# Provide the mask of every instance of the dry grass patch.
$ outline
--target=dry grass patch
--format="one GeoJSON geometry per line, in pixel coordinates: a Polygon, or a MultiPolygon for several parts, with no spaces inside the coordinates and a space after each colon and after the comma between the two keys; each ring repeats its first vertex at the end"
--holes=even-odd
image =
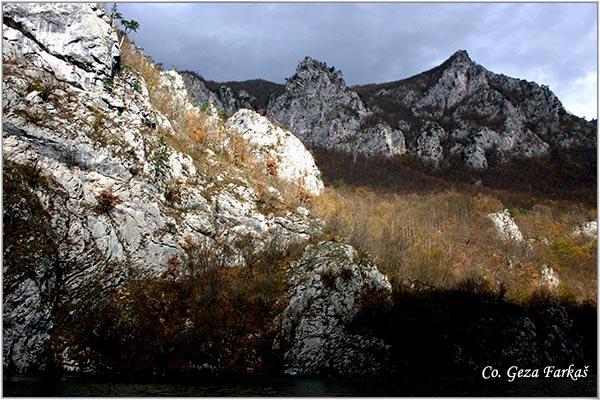
{"type": "Polygon", "coordinates": [[[259,160],[253,155],[249,143],[238,135],[228,135],[222,125],[206,121],[209,117],[208,112],[186,108],[183,101],[177,100],[169,90],[161,82],[161,70],[129,40],[125,38],[122,48],[122,66],[136,71],[145,82],[148,89],[150,101],[155,109],[168,118],[175,130],[175,134],[166,134],[160,131],[157,133],[165,144],[182,153],[190,155],[197,167],[214,185],[213,191],[218,189],[231,180],[218,181],[211,179],[217,176],[237,176],[245,178],[255,190],[261,199],[261,203],[270,214],[288,210],[293,210],[300,205],[307,205],[313,197],[300,187],[280,180],[276,175],[276,167],[271,159],[259,160]],[[282,196],[282,201],[275,201],[266,195],[269,186],[276,188],[282,196]]]}
{"type": "Polygon", "coordinates": [[[363,187],[338,186],[326,189],[323,195],[314,200],[313,211],[325,221],[327,235],[337,238],[347,237],[351,244],[370,252],[380,267],[391,279],[400,282],[419,282],[427,286],[444,289],[456,288],[468,282],[482,282],[514,301],[523,301],[540,288],[541,265],[547,264],[558,273],[562,283],[559,289],[560,294],[580,300],[596,298],[596,243],[570,236],[574,226],[596,214],[594,210],[572,206],[566,207],[536,206],[529,210],[512,211],[526,239],[547,237],[549,241],[504,242],[498,238],[496,230],[487,215],[505,208],[496,198],[482,194],[473,195],[452,190],[427,194],[393,194],[377,192],[363,187]]]}

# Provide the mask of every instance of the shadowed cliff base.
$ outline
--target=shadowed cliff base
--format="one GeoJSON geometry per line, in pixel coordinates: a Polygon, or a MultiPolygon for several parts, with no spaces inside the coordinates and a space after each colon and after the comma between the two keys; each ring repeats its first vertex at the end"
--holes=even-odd
{"type": "Polygon", "coordinates": [[[521,304],[506,300],[503,292],[494,291],[484,280],[467,279],[458,284],[455,289],[441,290],[419,287],[418,282],[411,287],[394,282],[393,303],[386,305],[368,298],[364,298],[365,306],[353,324],[358,331],[367,330],[383,338],[392,348],[389,366],[390,374],[406,377],[461,377],[480,378],[483,368],[489,365],[503,372],[513,365],[523,368],[542,368],[551,364],[558,368],[567,368],[571,363],[577,368],[589,367],[587,374],[596,375],[597,328],[596,315],[596,305],[592,302],[577,303],[559,298],[545,291],[535,293],[521,304]]]}
{"type": "MultiPolygon", "coordinates": [[[[378,335],[385,339],[391,349],[385,372],[373,377],[356,377],[352,379],[330,373],[325,369],[311,377],[296,378],[282,375],[277,353],[267,347],[248,347],[248,340],[241,341],[234,354],[241,355],[249,351],[255,357],[263,357],[274,369],[244,373],[236,372],[238,365],[229,364],[233,369],[224,369],[218,374],[187,371],[182,362],[198,355],[197,346],[189,341],[172,341],[175,331],[170,331],[151,347],[120,346],[109,351],[116,355],[118,351],[126,369],[113,369],[100,374],[75,376],[67,373],[43,378],[17,376],[4,378],[4,394],[10,396],[158,396],[167,394],[181,396],[489,396],[593,396],[596,389],[596,307],[590,304],[577,305],[559,300],[545,293],[539,293],[523,305],[508,302],[481,283],[464,282],[462,288],[453,290],[434,290],[412,289],[394,282],[393,302],[380,302],[375,297],[362,299],[365,307],[352,324],[351,331],[378,335]],[[576,368],[588,367],[586,377],[575,380],[568,378],[543,378],[543,368],[548,365],[567,369],[571,363],[576,368]],[[517,378],[511,383],[505,373],[512,364],[524,368],[539,368],[542,378],[534,379],[517,378]],[[482,380],[482,369],[489,364],[502,372],[502,379],[482,380]],[[142,354],[147,351],[151,357],[160,356],[162,362],[140,364],[142,354]],[[138,356],[137,367],[145,365],[152,369],[141,373],[131,359],[138,356]]],[[[158,315],[143,314],[149,321],[132,333],[139,337],[157,338],[158,315]]],[[[225,338],[241,333],[233,321],[219,332],[225,338]]],[[[213,342],[218,336],[198,336],[193,340],[198,344],[213,342]]],[[[169,318],[166,309],[163,318],[169,318]]]]}

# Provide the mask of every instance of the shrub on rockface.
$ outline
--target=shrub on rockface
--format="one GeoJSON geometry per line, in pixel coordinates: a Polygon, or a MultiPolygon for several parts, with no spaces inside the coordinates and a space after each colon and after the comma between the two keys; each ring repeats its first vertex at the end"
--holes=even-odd
{"type": "Polygon", "coordinates": [[[120,201],[118,197],[113,194],[112,190],[106,189],[99,194],[96,198],[97,202],[97,209],[99,212],[108,214],[113,210],[120,201]]]}
{"type": "Polygon", "coordinates": [[[164,375],[184,373],[261,373],[278,370],[280,357],[271,348],[275,335],[274,317],[281,312],[284,305],[281,301],[287,289],[285,267],[290,259],[297,258],[303,245],[293,246],[282,253],[272,242],[261,252],[252,256],[247,266],[224,266],[221,252],[209,247],[187,245],[188,259],[171,259],[163,279],[129,281],[96,308],[59,328],[58,336],[67,336],[69,345],[90,351],[80,353],[80,362],[86,363],[87,358],[100,365],[99,372],[125,374],[155,374],[164,375]]]}

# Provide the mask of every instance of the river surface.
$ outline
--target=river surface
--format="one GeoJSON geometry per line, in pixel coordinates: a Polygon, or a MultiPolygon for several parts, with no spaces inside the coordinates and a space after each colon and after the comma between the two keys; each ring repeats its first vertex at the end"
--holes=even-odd
{"type": "Polygon", "coordinates": [[[460,379],[456,378],[415,380],[411,379],[361,380],[348,380],[317,378],[249,378],[239,379],[215,378],[210,380],[175,382],[158,381],[152,382],[119,382],[96,379],[64,378],[52,381],[46,381],[23,376],[16,376],[3,381],[3,395],[8,397],[19,396],[59,396],[63,397],[76,396],[96,397],[111,396],[126,396],[130,397],[147,396],[157,397],[162,396],[193,397],[216,396],[220,397],[233,396],[292,396],[296,397],[327,396],[375,396],[379,397],[392,396],[396,397],[407,396],[575,396],[597,397],[596,377],[589,377],[575,382],[563,379],[553,379],[523,380],[516,382],[499,381],[492,383],[478,379],[460,379]]]}

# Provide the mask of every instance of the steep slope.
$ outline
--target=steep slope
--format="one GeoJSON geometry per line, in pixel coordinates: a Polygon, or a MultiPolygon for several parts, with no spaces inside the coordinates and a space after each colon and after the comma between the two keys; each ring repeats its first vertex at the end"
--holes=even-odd
{"type": "Polygon", "coordinates": [[[596,125],[567,113],[558,99],[547,87],[491,72],[472,61],[466,51],[462,50],[454,54],[440,66],[407,79],[388,83],[353,87],[376,112],[378,116],[394,126],[400,125],[407,141],[407,150],[433,166],[439,166],[442,161],[457,156],[470,166],[477,169],[486,169],[490,162],[502,162],[514,157],[538,157],[548,153],[553,148],[566,148],[574,146],[594,147],[596,143],[596,125]]]}
{"type": "Polygon", "coordinates": [[[284,93],[270,101],[267,113],[268,117],[288,128],[307,145],[344,151],[348,153],[370,155],[381,154],[389,156],[405,153],[404,138],[401,131],[392,129],[385,123],[374,120],[372,112],[368,110],[355,92],[347,87],[342,77],[341,72],[309,57],[300,62],[294,75],[287,80],[284,93]]]}
{"type": "MultiPolygon", "coordinates": [[[[290,133],[274,127],[259,115],[247,109],[226,126],[212,104],[203,113],[187,92],[183,78],[175,71],[161,72],[126,40],[120,49],[118,37],[104,11],[93,4],[3,4],[3,147],[4,169],[3,360],[6,373],[61,371],[89,372],[165,368],[164,364],[143,363],[134,357],[137,351],[158,353],[160,357],[169,356],[171,349],[156,343],[145,349],[146,339],[168,319],[165,329],[183,335],[206,331],[197,318],[208,305],[186,294],[209,271],[227,276],[243,271],[244,282],[253,280],[257,254],[282,255],[266,264],[269,269],[284,261],[288,246],[302,246],[321,235],[321,224],[302,205],[307,193],[317,193],[324,188],[311,155],[290,133]],[[151,309],[137,315],[132,307],[144,298],[151,309]],[[186,299],[167,309],[164,303],[169,296],[186,299]],[[267,156],[280,161],[272,175],[267,156]],[[104,345],[117,332],[114,344],[104,345]],[[115,346],[126,345],[114,355],[115,346]]],[[[230,347],[224,348],[212,365],[201,364],[185,346],[203,336],[191,334],[179,346],[186,360],[170,369],[191,371],[228,371],[229,365],[219,361],[230,347]]],[[[275,316],[267,313],[257,329],[240,332],[243,338],[259,336],[268,346],[275,316]]],[[[260,292],[251,294],[262,310],[284,299],[272,298],[274,291],[268,285],[260,292]]],[[[233,339],[234,350],[257,354],[256,341],[248,340],[245,347],[233,339]]],[[[249,364],[260,362],[260,352],[249,364]]]]}

